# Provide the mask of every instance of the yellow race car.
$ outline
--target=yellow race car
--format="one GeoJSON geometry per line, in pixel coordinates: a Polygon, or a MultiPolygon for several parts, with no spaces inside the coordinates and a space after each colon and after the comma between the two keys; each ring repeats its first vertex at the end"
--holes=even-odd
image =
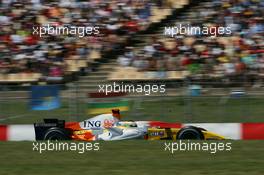
{"type": "Polygon", "coordinates": [[[103,140],[107,141],[114,140],[142,139],[151,140],[175,140],[179,139],[202,140],[221,140],[225,139],[225,137],[198,127],[190,126],[183,126],[178,123],[172,123],[156,121],[121,121],[119,110],[114,110],[109,114],[102,114],[89,119],[85,120],[81,122],[66,122],[61,120],[53,119],[45,119],[43,123],[35,123],[36,140],[64,140],[68,139],[75,140],[88,141],[103,140]]]}

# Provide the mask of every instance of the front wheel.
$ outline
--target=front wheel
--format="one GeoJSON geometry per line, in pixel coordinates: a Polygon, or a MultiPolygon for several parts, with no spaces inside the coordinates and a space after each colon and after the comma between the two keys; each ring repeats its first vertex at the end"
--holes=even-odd
{"type": "Polygon", "coordinates": [[[180,139],[181,140],[185,139],[186,141],[186,139],[189,140],[204,140],[204,135],[201,130],[195,127],[191,126],[189,126],[182,128],[177,134],[176,139],[180,139]]]}

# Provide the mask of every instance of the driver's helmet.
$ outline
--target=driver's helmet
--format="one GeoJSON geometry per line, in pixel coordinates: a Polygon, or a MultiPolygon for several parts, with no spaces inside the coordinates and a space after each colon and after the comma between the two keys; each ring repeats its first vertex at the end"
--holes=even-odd
{"type": "Polygon", "coordinates": [[[112,115],[118,119],[121,120],[121,118],[122,118],[120,114],[120,110],[118,109],[112,109],[112,115]]]}

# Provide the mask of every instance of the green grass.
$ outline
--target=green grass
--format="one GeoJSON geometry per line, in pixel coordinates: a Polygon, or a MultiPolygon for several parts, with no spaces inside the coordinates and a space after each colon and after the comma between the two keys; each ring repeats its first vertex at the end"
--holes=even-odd
{"type": "Polygon", "coordinates": [[[87,174],[106,175],[123,174],[128,175],[141,174],[160,174],[197,175],[204,174],[225,175],[229,174],[236,175],[263,175],[264,171],[263,167],[264,163],[264,141],[232,141],[232,150],[229,152],[218,152],[214,155],[209,152],[201,152],[197,151],[183,152],[178,151],[172,154],[164,150],[164,141],[145,141],[136,140],[132,141],[100,142],[100,151],[85,152],[83,155],[73,151],[49,152],[45,152],[41,154],[32,150],[32,142],[0,142],[0,174],[11,175],[45,175],[49,174],[64,175],[87,174]]]}
{"type": "MultiPolygon", "coordinates": [[[[172,122],[264,122],[264,109],[263,111],[264,98],[260,97],[231,98],[217,97],[197,97],[193,98],[175,97],[153,98],[147,98],[131,100],[130,105],[131,110],[128,112],[124,112],[123,115],[125,120],[158,120],[172,122]]],[[[28,106],[28,102],[20,100],[12,100],[14,101],[0,102],[0,123],[11,124],[32,123],[41,121],[44,118],[58,118],[68,120],[75,120],[80,121],[85,119],[91,117],[84,112],[87,110],[87,104],[84,102],[77,102],[77,106],[70,107],[69,102],[70,101],[64,100],[61,108],[50,111],[31,111],[28,106]]]]}
{"type": "MultiPolygon", "coordinates": [[[[41,154],[32,151],[32,142],[0,142],[0,175],[36,175],[34,174],[45,175],[49,174],[64,175],[87,174],[105,175],[120,174],[129,175],[138,174],[142,175],[153,174],[163,174],[168,175],[172,174],[193,175],[207,174],[222,175],[230,174],[235,175],[263,175],[264,171],[263,167],[264,163],[264,141],[232,141],[232,152],[220,152],[213,154],[206,152],[176,152],[173,154],[164,151],[164,141],[151,141],[133,140],[135,141],[100,142],[100,151],[96,152],[88,152],[81,154],[74,152],[45,152],[41,154]]],[[[127,120],[158,120],[172,122],[264,122],[264,109],[263,111],[264,98],[250,97],[237,99],[216,97],[198,97],[190,99],[181,97],[173,98],[148,98],[132,100],[130,106],[132,110],[123,114],[127,120]]],[[[91,116],[85,114],[87,103],[78,103],[78,108],[69,106],[69,101],[63,100],[62,107],[58,109],[50,111],[31,111],[28,106],[28,102],[21,100],[14,100],[10,101],[0,102],[0,124],[19,124],[39,122],[44,118],[50,118],[52,117],[69,120],[82,120],[91,116]]]]}

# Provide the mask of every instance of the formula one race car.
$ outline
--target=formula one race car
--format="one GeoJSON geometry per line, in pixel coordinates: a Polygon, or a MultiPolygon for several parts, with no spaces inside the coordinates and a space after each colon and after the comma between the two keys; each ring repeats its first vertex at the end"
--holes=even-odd
{"type": "Polygon", "coordinates": [[[118,140],[135,139],[158,140],[174,140],[178,139],[213,140],[219,140],[226,139],[222,136],[205,130],[205,129],[192,126],[188,126],[182,127],[177,123],[169,123],[157,121],[121,121],[121,116],[119,110],[114,110],[109,114],[105,114],[99,115],[81,122],[65,122],[64,120],[52,119],[44,119],[44,123],[36,123],[34,124],[36,136],[36,140],[79,140],[84,141],[107,140],[118,140]]]}

